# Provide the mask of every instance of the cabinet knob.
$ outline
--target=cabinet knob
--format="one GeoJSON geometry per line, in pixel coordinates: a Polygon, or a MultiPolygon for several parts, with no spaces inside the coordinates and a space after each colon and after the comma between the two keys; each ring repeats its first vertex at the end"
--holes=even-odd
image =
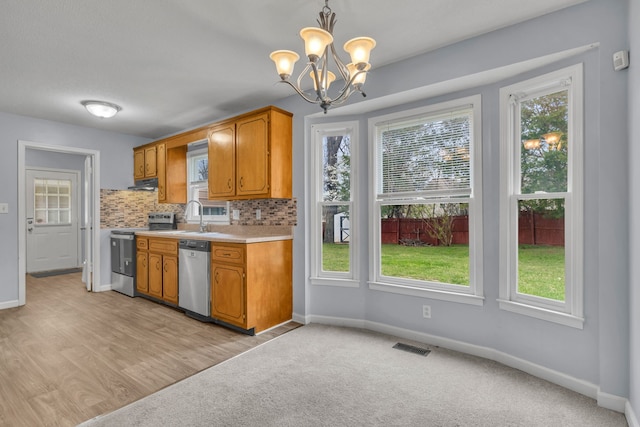
{"type": "Polygon", "coordinates": [[[231,183],[231,179],[229,179],[228,182],[228,189],[231,189],[232,188],[231,183]]]}
{"type": "Polygon", "coordinates": [[[217,271],[215,274],[215,282],[218,283],[219,283],[219,274],[217,271]]]}
{"type": "Polygon", "coordinates": [[[243,177],[240,177],[239,184],[242,189],[243,187],[243,177]]]}

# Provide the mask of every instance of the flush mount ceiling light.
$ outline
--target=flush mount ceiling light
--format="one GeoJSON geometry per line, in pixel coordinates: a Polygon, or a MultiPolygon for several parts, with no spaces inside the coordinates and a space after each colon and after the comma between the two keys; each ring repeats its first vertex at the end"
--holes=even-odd
{"type": "Polygon", "coordinates": [[[110,118],[116,115],[122,108],[116,104],[100,101],[89,100],[87,101],[82,101],[81,104],[86,108],[88,112],[94,116],[101,118],[110,118]]]}
{"type": "Polygon", "coordinates": [[[367,73],[371,66],[369,62],[370,51],[375,47],[376,43],[374,39],[367,37],[360,37],[349,40],[344,45],[344,50],[351,56],[351,63],[345,65],[338,56],[334,47],[332,33],[336,21],[335,15],[328,6],[328,0],[325,0],[325,5],[319,14],[320,18],[317,22],[321,28],[311,27],[303,28],[299,33],[305,44],[305,53],[308,59],[307,67],[300,73],[295,84],[289,80],[292,74],[295,62],[300,58],[297,53],[287,50],[278,50],[271,53],[270,57],[275,63],[277,71],[281,79],[279,82],[288,84],[304,99],[310,103],[319,104],[326,114],[327,110],[332,106],[342,104],[354,91],[366,96],[362,89],[367,73]],[[345,84],[335,97],[331,98],[328,93],[329,86],[336,76],[333,72],[329,71],[329,60],[330,56],[345,84]],[[301,82],[303,77],[307,76],[308,71],[314,84],[315,99],[306,95],[301,88],[301,82]]]}

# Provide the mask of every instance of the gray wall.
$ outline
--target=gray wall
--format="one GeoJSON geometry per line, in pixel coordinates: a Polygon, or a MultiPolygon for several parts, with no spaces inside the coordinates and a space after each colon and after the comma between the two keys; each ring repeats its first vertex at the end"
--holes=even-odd
{"type": "Polygon", "coordinates": [[[627,71],[613,72],[611,56],[616,51],[627,48],[628,2],[624,0],[592,0],[586,3],[391,65],[374,69],[367,81],[367,99],[355,97],[348,104],[362,103],[362,107],[403,91],[410,96],[418,89],[463,77],[595,43],[600,45],[591,50],[515,77],[497,79],[493,82],[445,94],[370,112],[339,116],[340,110],[330,111],[327,116],[317,115],[318,107],[306,104],[295,96],[283,100],[278,106],[294,112],[294,195],[301,203],[306,200],[305,173],[307,125],[318,122],[360,120],[360,170],[356,172],[363,191],[359,201],[364,208],[368,204],[367,132],[366,119],[377,115],[477,93],[483,94],[484,240],[484,286],[486,299],[483,307],[479,307],[368,290],[367,282],[368,266],[367,211],[363,208],[357,222],[362,238],[361,273],[359,289],[310,285],[306,234],[308,210],[300,210],[294,241],[294,311],[299,318],[316,319],[328,317],[372,322],[491,348],[597,385],[601,392],[624,397],[629,396],[629,321],[628,194],[627,71]],[[585,63],[585,229],[584,298],[586,319],[583,331],[503,311],[498,308],[498,264],[499,138],[498,89],[502,86],[579,62],[585,63]],[[422,304],[431,304],[433,318],[427,322],[421,315],[422,304]]]}
{"type": "MultiPolygon", "coordinates": [[[[636,261],[640,259],[640,218],[636,212],[640,212],[640,165],[640,102],[640,57],[634,55],[630,58],[629,79],[629,149],[630,172],[629,176],[630,188],[630,247],[630,260],[636,261]]],[[[631,262],[630,277],[630,368],[630,400],[635,412],[636,417],[640,417],[640,265],[636,262],[631,262]]],[[[637,24],[640,20],[640,0],[631,0],[629,18],[629,35],[630,49],[632,53],[640,53],[640,28],[637,24]]]]}
{"type": "MultiPolygon", "coordinates": [[[[133,157],[132,147],[148,142],[148,139],[32,118],[4,113],[0,113],[0,145],[2,152],[0,159],[0,174],[3,183],[0,187],[0,202],[9,203],[9,214],[0,215],[0,271],[2,275],[0,282],[0,306],[18,301],[18,257],[17,250],[18,242],[17,217],[18,199],[17,189],[18,169],[17,164],[18,140],[70,147],[77,147],[101,151],[101,188],[123,189],[132,184],[133,157]]],[[[49,167],[57,167],[53,163],[49,167]]]]}

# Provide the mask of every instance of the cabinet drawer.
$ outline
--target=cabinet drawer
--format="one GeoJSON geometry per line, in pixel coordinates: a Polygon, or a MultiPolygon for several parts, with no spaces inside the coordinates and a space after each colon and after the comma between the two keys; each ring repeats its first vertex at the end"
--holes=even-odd
{"type": "Polygon", "coordinates": [[[136,246],[138,250],[148,250],[148,239],[143,237],[136,237],[136,246]]]}
{"type": "Polygon", "coordinates": [[[148,245],[149,251],[166,254],[174,255],[178,255],[178,240],[170,239],[149,239],[148,245]]]}
{"type": "Polygon", "coordinates": [[[244,264],[244,246],[240,245],[236,246],[224,246],[212,245],[211,257],[212,261],[224,262],[229,263],[240,264],[244,264]]]}

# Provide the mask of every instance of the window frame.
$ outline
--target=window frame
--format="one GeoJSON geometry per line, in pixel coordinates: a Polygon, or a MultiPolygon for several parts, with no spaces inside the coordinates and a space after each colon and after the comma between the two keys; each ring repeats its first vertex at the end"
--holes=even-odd
{"type": "Polygon", "coordinates": [[[311,246],[310,257],[311,284],[316,285],[347,287],[354,288],[360,286],[358,274],[359,269],[358,250],[359,243],[358,222],[358,211],[356,200],[358,200],[358,176],[353,172],[358,170],[358,163],[359,123],[355,121],[314,124],[311,125],[311,141],[310,160],[311,164],[310,195],[311,202],[310,227],[310,242],[311,246]],[[348,272],[323,271],[322,266],[322,208],[333,205],[347,206],[349,210],[350,222],[349,249],[350,260],[348,272]],[[350,137],[350,201],[323,201],[323,138],[327,136],[348,133],[350,137]]]}
{"type": "Polygon", "coordinates": [[[582,329],[584,321],[583,282],[583,220],[584,198],[583,182],[584,144],[583,136],[584,108],[583,64],[578,64],[500,88],[501,145],[500,150],[501,179],[500,204],[501,223],[508,225],[500,228],[500,268],[499,307],[504,310],[576,328],[582,329]],[[518,258],[518,201],[530,199],[557,198],[564,197],[565,206],[565,298],[563,302],[517,292],[518,258]],[[520,173],[520,102],[567,89],[568,129],[567,191],[537,194],[524,194],[519,191],[520,173]]]}
{"type": "MultiPolygon", "coordinates": [[[[187,156],[187,182],[188,200],[198,200],[201,198],[197,195],[202,189],[207,195],[208,184],[208,180],[198,181],[191,181],[192,175],[192,169],[194,166],[194,157],[199,157],[205,154],[208,156],[208,148],[206,147],[188,151],[187,156]]],[[[204,223],[208,223],[220,225],[230,225],[229,205],[229,201],[209,201],[202,207],[211,207],[218,206],[226,209],[226,215],[203,215],[202,220],[204,223]]],[[[199,206],[192,204],[186,212],[186,217],[185,219],[187,223],[200,223],[200,215],[196,214],[199,210],[199,206]]]]}
{"type": "MultiPolygon", "coordinates": [[[[484,304],[483,285],[483,231],[482,208],[482,98],[479,94],[382,116],[369,118],[369,134],[372,139],[369,159],[370,171],[370,198],[369,207],[372,214],[370,225],[371,241],[369,255],[370,264],[369,279],[369,288],[373,290],[481,306],[484,304]],[[441,202],[446,199],[424,197],[420,194],[408,199],[406,194],[399,194],[395,197],[379,197],[377,186],[382,177],[378,170],[379,159],[377,126],[390,121],[403,121],[415,116],[424,115],[435,117],[447,112],[459,111],[466,107],[472,111],[471,141],[469,148],[471,173],[470,178],[470,192],[464,201],[469,204],[468,212],[469,220],[469,286],[422,281],[381,275],[381,227],[380,206],[392,204],[427,204],[435,202],[441,202]]],[[[456,200],[458,196],[454,190],[451,195],[456,200]]]]}

